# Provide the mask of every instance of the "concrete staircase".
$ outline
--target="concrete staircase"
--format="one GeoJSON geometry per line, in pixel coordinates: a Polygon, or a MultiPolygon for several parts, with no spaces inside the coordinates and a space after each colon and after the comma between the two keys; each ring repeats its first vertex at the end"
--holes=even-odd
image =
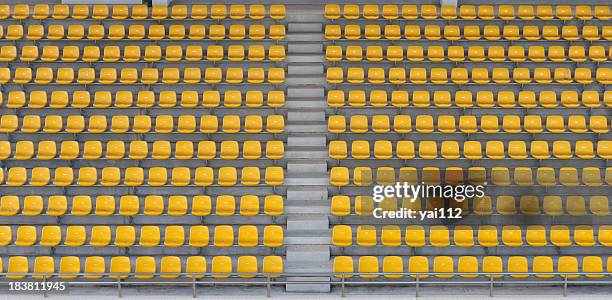
{"type": "MultiPolygon", "coordinates": [[[[288,188],[286,205],[287,225],[285,240],[287,247],[285,271],[293,273],[326,273],[330,271],[330,250],[329,207],[327,189],[328,177],[326,160],[327,156],[325,115],[323,50],[322,43],[324,39],[321,10],[316,10],[314,6],[289,6],[287,12],[288,30],[287,39],[289,43],[287,56],[288,72],[286,83],[288,87],[286,106],[288,110],[286,129],[289,135],[286,152],[287,164],[286,184],[288,188]]],[[[330,285],[320,283],[329,281],[329,277],[324,276],[319,278],[305,277],[290,277],[287,281],[317,281],[310,284],[287,284],[287,292],[330,292],[330,285]]]]}

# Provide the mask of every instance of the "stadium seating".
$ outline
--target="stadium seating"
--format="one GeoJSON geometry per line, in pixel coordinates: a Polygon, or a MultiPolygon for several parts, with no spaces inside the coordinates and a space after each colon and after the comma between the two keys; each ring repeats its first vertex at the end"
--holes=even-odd
{"type": "Polygon", "coordinates": [[[1,122],[0,217],[4,219],[0,234],[5,251],[0,256],[0,269],[11,273],[34,272],[33,276],[9,275],[14,279],[29,277],[40,279],[46,273],[115,273],[83,276],[71,274],[59,275],[61,279],[137,278],[144,279],[203,278],[202,274],[180,275],[171,273],[213,273],[212,280],[231,277],[251,281],[256,273],[282,273],[285,259],[285,144],[288,136],[285,131],[286,13],[284,5],[205,4],[160,6],[132,5],[0,4],[0,98],[1,122]]]}
{"type": "Polygon", "coordinates": [[[396,274],[366,274],[381,272],[411,272],[413,280],[418,273],[435,272],[439,275],[419,275],[419,280],[488,277],[483,275],[455,274],[476,272],[511,273],[493,277],[506,279],[532,277],[514,273],[533,272],[537,278],[553,278],[545,272],[585,272],[587,278],[604,278],[599,274],[587,273],[612,271],[606,248],[610,246],[610,227],[604,219],[610,215],[609,187],[612,183],[612,171],[606,162],[610,157],[609,121],[607,110],[612,104],[612,94],[609,90],[612,29],[609,25],[611,7],[600,5],[461,5],[457,6],[369,4],[326,4],[325,45],[326,111],[330,199],[331,264],[336,277],[362,282],[379,278],[397,279],[409,276],[396,274]],[[483,185],[486,193],[462,201],[440,196],[373,197],[373,185],[393,186],[397,183],[426,186],[448,185],[452,186],[483,185]],[[393,217],[404,211],[438,212],[459,208],[462,220],[448,220],[393,217]]]}

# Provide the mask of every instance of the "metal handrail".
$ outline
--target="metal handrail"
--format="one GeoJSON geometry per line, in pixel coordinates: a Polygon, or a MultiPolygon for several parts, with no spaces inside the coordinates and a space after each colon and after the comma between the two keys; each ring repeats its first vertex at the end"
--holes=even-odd
{"type": "MultiPolygon", "coordinates": [[[[420,290],[423,285],[480,285],[489,287],[489,296],[493,296],[495,283],[502,284],[545,285],[558,284],[563,288],[563,296],[567,296],[567,290],[570,283],[574,285],[612,285],[612,272],[449,272],[330,272],[308,273],[290,272],[272,273],[268,272],[246,273],[230,272],[226,273],[196,272],[104,272],[97,273],[89,272],[70,273],[66,272],[0,272],[0,277],[12,281],[17,281],[6,276],[37,276],[38,278],[27,277],[27,281],[40,280],[44,282],[63,281],[72,286],[83,286],[92,285],[117,287],[117,296],[122,298],[122,290],[123,286],[150,285],[182,285],[191,287],[193,298],[197,297],[197,287],[206,285],[217,286],[225,285],[254,286],[265,286],[267,298],[271,296],[271,290],[273,286],[286,286],[290,284],[327,284],[340,287],[341,296],[344,297],[347,286],[382,286],[386,285],[403,286],[415,286],[415,297],[419,296],[420,290]],[[58,275],[67,276],[115,276],[103,282],[97,278],[92,280],[87,278],[83,281],[63,278],[51,278],[58,275]],[[350,280],[354,276],[363,275],[401,276],[397,278],[388,278],[381,280],[360,281],[350,280]],[[476,280],[476,278],[466,278],[466,280],[448,279],[441,277],[431,280],[424,280],[426,276],[448,276],[486,276],[488,280],[476,280]],[[190,278],[177,280],[128,278],[135,275],[142,276],[190,276],[190,278]],[[544,278],[538,277],[527,280],[516,278],[517,280],[503,280],[509,276],[534,276],[543,275],[559,276],[562,278],[544,278]],[[589,276],[593,278],[604,278],[603,280],[581,279],[571,280],[570,276],[589,276]],[[287,281],[287,277],[300,277],[304,279],[287,281]],[[227,278],[238,278],[243,280],[232,282],[227,278]],[[326,279],[316,279],[322,277],[326,279]]],[[[6,280],[0,280],[0,286],[11,284],[6,280]]],[[[47,296],[48,291],[43,289],[43,296],[47,296]]]]}

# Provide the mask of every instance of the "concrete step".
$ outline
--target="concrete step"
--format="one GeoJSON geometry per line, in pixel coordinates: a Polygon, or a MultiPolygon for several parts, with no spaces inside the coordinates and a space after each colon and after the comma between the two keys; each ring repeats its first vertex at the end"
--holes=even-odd
{"type": "Polygon", "coordinates": [[[324,233],[329,231],[329,221],[326,215],[321,216],[288,216],[287,221],[287,234],[295,234],[295,232],[304,231],[310,234],[319,230],[316,234],[324,233]]]}
{"type": "Polygon", "coordinates": [[[288,137],[287,146],[290,147],[307,145],[312,146],[326,147],[326,138],[325,136],[315,135],[296,135],[288,137]]]}
{"type": "Polygon", "coordinates": [[[292,87],[288,88],[287,93],[287,98],[291,98],[314,97],[323,99],[324,95],[324,90],[322,86],[317,86],[319,87],[292,87]]]}
{"type": "Polygon", "coordinates": [[[323,76],[323,69],[324,69],[322,64],[312,63],[293,63],[288,66],[288,76],[293,77],[295,77],[290,75],[316,75],[319,77],[323,76]]]}
{"type": "Polygon", "coordinates": [[[295,22],[297,23],[289,23],[287,26],[287,31],[290,33],[319,33],[323,32],[323,24],[321,23],[304,23],[306,22],[299,23],[295,22]]]}
{"type": "Polygon", "coordinates": [[[326,283],[324,284],[319,282],[330,281],[329,277],[287,277],[286,292],[311,293],[329,293],[331,290],[331,284],[326,283]],[[310,281],[317,282],[310,284],[301,282],[310,281]],[[301,283],[289,283],[292,281],[297,281],[301,283]]]}
{"type": "Polygon", "coordinates": [[[323,51],[323,44],[319,42],[320,43],[302,42],[295,42],[293,43],[289,43],[287,51],[289,55],[298,53],[305,54],[315,54],[319,55],[324,52],[323,51]]]}
{"type": "Polygon", "coordinates": [[[314,33],[294,33],[288,32],[285,37],[285,41],[290,42],[302,42],[300,41],[307,42],[322,42],[326,39],[325,38],[323,33],[316,32],[314,33]]]}
{"type": "Polygon", "coordinates": [[[285,213],[288,214],[300,215],[307,214],[316,214],[320,215],[322,214],[326,214],[330,212],[330,208],[327,206],[323,206],[301,205],[293,205],[293,202],[297,202],[296,201],[292,201],[292,206],[287,205],[285,208],[285,213]]]}
{"type": "Polygon", "coordinates": [[[320,110],[316,109],[312,110],[313,109],[301,109],[296,111],[290,110],[287,115],[287,122],[304,121],[325,121],[325,111],[320,110]]]}
{"type": "Polygon", "coordinates": [[[297,53],[293,54],[293,52],[291,55],[287,56],[286,55],[285,62],[290,64],[293,63],[321,63],[325,62],[325,58],[323,55],[315,54],[307,54],[297,53]]]}
{"type": "Polygon", "coordinates": [[[324,110],[327,106],[327,104],[325,101],[318,99],[306,98],[302,98],[304,99],[291,99],[291,101],[287,101],[285,104],[285,108],[291,109],[296,108],[315,108],[324,110]]]}
{"type": "Polygon", "coordinates": [[[285,84],[288,85],[318,85],[323,86],[326,82],[326,80],[324,76],[316,74],[300,74],[298,75],[288,75],[285,80],[285,84]]]}
{"type": "Polygon", "coordinates": [[[285,155],[285,159],[320,159],[325,160],[328,156],[328,151],[322,150],[318,147],[296,147],[292,148],[286,148],[285,155]],[[300,150],[293,150],[298,149],[300,150]]]}
{"type": "Polygon", "coordinates": [[[290,161],[287,165],[287,176],[291,178],[291,174],[298,173],[298,174],[305,173],[325,173],[327,170],[327,164],[325,160],[300,160],[296,162],[290,161]]]}
{"type": "MultiPolygon", "coordinates": [[[[293,237],[285,235],[283,240],[285,245],[301,245],[305,244],[312,245],[327,245],[331,244],[331,237],[329,233],[328,232],[327,236],[315,235],[317,236],[303,236],[293,237]]],[[[315,216],[317,215],[313,215],[311,216],[315,216]]]]}
{"type": "Polygon", "coordinates": [[[304,245],[300,246],[290,245],[286,249],[286,257],[290,264],[297,264],[292,266],[297,266],[300,262],[313,263],[316,265],[321,264],[324,266],[329,264],[330,250],[329,246],[321,245],[304,245]]]}
{"type": "Polygon", "coordinates": [[[328,197],[328,192],[327,187],[305,186],[299,187],[291,187],[287,189],[287,201],[326,201],[328,197]]]}
{"type": "MultiPolygon", "coordinates": [[[[290,133],[325,133],[327,129],[327,125],[325,124],[287,124],[285,127],[285,132],[290,133]]],[[[297,122],[300,123],[304,123],[302,122],[297,122]]]]}
{"type": "Polygon", "coordinates": [[[327,186],[329,183],[328,174],[303,174],[299,177],[287,178],[285,180],[285,185],[288,186],[327,186]]]}

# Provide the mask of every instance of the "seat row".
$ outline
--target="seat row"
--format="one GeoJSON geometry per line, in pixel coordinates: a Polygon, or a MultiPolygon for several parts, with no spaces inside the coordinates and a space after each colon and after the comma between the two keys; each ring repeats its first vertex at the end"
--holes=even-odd
{"type": "Polygon", "coordinates": [[[62,46],[60,52],[60,47],[48,45],[41,48],[41,52],[39,55],[39,46],[29,45],[21,47],[19,56],[17,46],[1,46],[0,51],[0,62],[10,62],[14,61],[29,62],[41,61],[46,62],[54,62],[58,61],[67,62],[96,62],[100,61],[107,62],[151,62],[164,61],[168,62],[187,61],[199,61],[206,60],[215,62],[224,60],[235,61],[242,61],[246,59],[250,61],[282,61],[285,57],[285,48],[281,45],[270,45],[267,50],[263,45],[246,46],[247,55],[245,57],[245,47],[241,45],[232,45],[228,46],[214,45],[207,46],[204,54],[202,46],[196,45],[190,45],[185,47],[178,45],[166,46],[162,52],[162,47],[155,45],[149,45],[144,47],[128,45],[124,47],[114,46],[87,46],[80,48],[76,46],[62,46]]]}
{"type": "Polygon", "coordinates": [[[266,13],[266,6],[257,4],[249,5],[248,15],[246,5],[236,4],[229,5],[229,13],[227,5],[220,4],[206,5],[153,5],[150,9],[145,5],[135,5],[131,6],[125,5],[116,5],[96,4],[92,6],[86,5],[75,5],[71,6],[63,4],[50,5],[46,4],[37,4],[31,9],[29,4],[18,4],[13,6],[5,5],[0,5],[0,19],[12,18],[21,20],[30,18],[37,20],[52,18],[57,20],[72,19],[92,19],[101,20],[109,18],[116,19],[132,19],[136,20],[151,19],[155,20],[172,19],[192,19],[201,20],[209,17],[214,20],[229,19],[263,19],[267,17],[274,19],[285,19],[285,5],[269,5],[266,13]]]}
{"type": "Polygon", "coordinates": [[[166,140],[159,140],[152,142],[137,140],[126,142],[118,140],[104,141],[89,140],[80,143],[76,141],[65,141],[59,142],[48,140],[34,142],[21,140],[13,143],[6,141],[0,141],[0,160],[14,159],[19,160],[48,160],[58,158],[63,160],[84,159],[88,160],[107,159],[177,159],[182,160],[195,158],[205,160],[218,158],[231,160],[240,158],[247,159],[259,159],[263,158],[274,159],[282,159],[284,155],[284,145],[282,140],[269,140],[264,143],[254,140],[248,140],[239,142],[234,140],[217,142],[213,141],[202,141],[196,142],[183,140],[174,142],[166,140]]]}
{"type": "Polygon", "coordinates": [[[325,39],[330,40],[358,40],[362,39],[371,40],[407,40],[411,41],[422,40],[445,40],[452,41],[465,40],[469,41],[488,40],[500,40],[515,41],[520,40],[535,41],[542,40],[549,41],[564,40],[569,41],[584,40],[589,41],[612,40],[612,26],[603,26],[600,30],[597,26],[585,25],[580,28],[572,25],[565,25],[561,26],[551,25],[540,26],[534,25],[525,25],[521,27],[514,25],[486,25],[482,27],[475,25],[467,25],[463,26],[455,25],[426,25],[422,27],[418,25],[405,25],[402,32],[400,25],[387,25],[383,26],[375,24],[365,25],[364,30],[359,24],[348,24],[343,27],[339,25],[325,25],[325,39]]]}
{"type": "Polygon", "coordinates": [[[147,25],[132,25],[114,24],[107,27],[99,24],[94,24],[86,26],[75,24],[65,26],[57,24],[46,26],[38,24],[28,25],[24,31],[24,26],[19,24],[6,25],[6,34],[0,24],[0,39],[11,40],[73,40],[122,40],[126,39],[131,40],[168,40],[202,40],[206,38],[213,40],[242,40],[246,39],[259,40],[269,39],[274,40],[284,40],[286,33],[285,25],[274,24],[266,26],[262,24],[252,24],[247,27],[241,24],[216,24],[208,26],[208,35],[205,25],[191,25],[187,26],[180,24],[166,26],[161,24],[147,25]]]}
{"type": "MultiPolygon", "coordinates": [[[[357,261],[358,269],[354,268],[354,260],[358,257],[344,256],[335,256],[333,263],[333,269],[337,277],[351,278],[353,274],[342,274],[357,272],[363,273],[394,272],[410,272],[412,277],[419,275],[419,279],[425,279],[432,275],[418,274],[430,272],[441,273],[433,276],[440,278],[451,278],[455,276],[466,278],[488,277],[499,278],[505,277],[520,278],[526,278],[533,276],[540,278],[577,278],[583,276],[590,278],[601,278],[605,276],[599,273],[604,272],[603,260],[607,257],[594,256],[582,256],[580,265],[576,256],[561,256],[557,257],[543,256],[537,256],[530,258],[523,256],[511,256],[504,258],[497,256],[485,256],[481,258],[476,256],[460,256],[455,259],[450,256],[436,256],[431,259],[426,256],[410,256],[405,267],[403,258],[399,256],[382,256],[382,269],[379,264],[379,258],[374,256],[360,256],[357,261]],[[475,273],[479,272],[488,273],[527,273],[532,272],[536,275],[518,274],[500,275],[452,274],[456,273],[475,273]],[[580,269],[585,275],[549,274],[554,272],[563,273],[578,273],[580,269]],[[434,262],[430,268],[430,261],[434,262]]],[[[382,276],[375,274],[363,274],[358,277],[370,279],[382,276]]],[[[397,279],[405,276],[398,274],[385,274],[383,277],[397,279]]],[[[612,272],[612,258],[608,257],[607,262],[607,272],[612,272]]]]}
{"type": "MultiPolygon", "coordinates": [[[[519,206],[517,210],[517,202],[514,196],[502,195],[495,197],[495,208],[494,210],[492,197],[486,196],[469,200],[464,200],[462,214],[470,212],[469,202],[472,203],[471,211],[480,216],[489,216],[495,213],[501,215],[513,215],[520,214],[530,216],[537,216],[543,214],[549,216],[561,216],[566,213],[572,216],[584,216],[589,213],[595,216],[610,216],[610,208],[608,196],[588,196],[588,208],[584,196],[567,196],[563,198],[559,196],[544,196],[524,195],[519,198],[519,206]]],[[[386,198],[376,204],[371,196],[354,196],[351,205],[351,197],[342,195],[334,195],[331,200],[331,215],[341,217],[350,216],[352,211],[356,216],[372,216],[375,206],[387,211],[395,211],[402,208],[411,209],[415,211],[421,211],[423,205],[428,211],[444,207],[444,199],[438,198],[428,198],[424,206],[421,199],[405,198],[400,199],[386,198]]],[[[461,204],[457,202],[449,204],[461,204]]]]}
{"type": "Polygon", "coordinates": [[[133,195],[124,195],[120,196],[102,195],[94,197],[87,195],[80,195],[69,197],[63,195],[41,196],[35,195],[21,196],[5,195],[0,198],[0,216],[13,216],[17,215],[30,216],[62,216],[66,215],[79,216],[111,216],[117,214],[123,216],[132,216],[140,214],[148,216],[158,216],[162,215],[175,216],[233,216],[237,214],[241,216],[255,216],[262,214],[269,216],[280,216],[284,210],[284,199],[279,195],[267,195],[262,197],[254,195],[243,195],[238,198],[232,195],[221,195],[214,197],[206,195],[185,196],[181,195],[164,196],[154,195],[141,196],[133,195]]]}
{"type": "MultiPolygon", "coordinates": [[[[355,62],[361,62],[364,58],[369,61],[376,62],[385,60],[393,62],[398,62],[406,60],[414,62],[427,61],[437,62],[444,61],[461,62],[465,61],[480,62],[484,61],[499,62],[547,62],[563,62],[567,61],[578,62],[592,61],[597,62],[604,62],[612,59],[612,47],[607,48],[608,56],[606,54],[606,48],[600,45],[582,46],[554,46],[546,47],[537,45],[527,46],[512,45],[507,47],[503,46],[466,46],[454,45],[445,47],[441,46],[388,46],[384,48],[380,46],[361,46],[355,45],[345,46],[331,45],[326,47],[326,57],[328,61],[340,61],[345,60],[355,62]]],[[[12,57],[17,56],[13,53],[12,57]]],[[[0,51],[0,60],[2,56],[0,51]]]]}
{"type": "Polygon", "coordinates": [[[276,225],[269,225],[262,228],[252,225],[233,226],[229,225],[214,225],[214,238],[210,238],[209,226],[198,225],[192,226],[171,225],[162,227],[149,225],[143,226],[108,226],[104,225],[92,226],[54,226],[0,226],[0,246],[31,246],[54,247],[60,246],[79,247],[83,246],[106,247],[113,245],[119,247],[130,247],[134,246],[149,247],[155,247],[163,245],[165,247],[179,247],[183,246],[200,247],[214,246],[219,247],[230,247],[235,245],[241,247],[254,247],[260,245],[268,247],[278,247],[283,245],[283,227],[276,225]],[[259,237],[259,231],[263,231],[261,243],[259,237]]]}
{"type": "MultiPolygon", "coordinates": [[[[591,115],[588,119],[583,115],[572,115],[568,116],[552,115],[547,116],[533,115],[505,115],[501,117],[494,115],[484,115],[480,116],[468,115],[462,115],[457,117],[450,115],[438,115],[434,124],[434,115],[416,115],[414,126],[411,115],[397,115],[393,116],[376,114],[372,116],[360,115],[352,115],[347,123],[347,117],[340,115],[332,115],[328,117],[328,131],[332,133],[344,133],[349,131],[353,133],[387,133],[392,131],[398,133],[408,133],[414,131],[420,133],[432,133],[436,132],[449,134],[457,132],[466,133],[497,133],[501,132],[510,133],[540,133],[544,132],[557,133],[571,132],[576,133],[594,132],[603,134],[609,132],[610,122],[606,116],[591,115]]],[[[0,130],[2,123],[0,118],[0,130]]]]}
{"type": "Polygon", "coordinates": [[[387,83],[396,84],[491,84],[549,84],[553,83],[560,84],[612,84],[612,68],[598,67],[594,70],[587,68],[536,68],[532,69],[523,67],[509,68],[483,68],[479,67],[470,69],[464,68],[445,67],[425,68],[413,68],[407,69],[400,67],[383,68],[377,67],[364,68],[358,67],[328,67],[326,71],[326,79],[328,84],[340,84],[344,83],[355,84],[383,84],[387,83]],[[592,73],[596,73],[594,79],[592,73]]]}
{"type": "Polygon", "coordinates": [[[115,167],[96,168],[92,167],[73,168],[69,167],[59,167],[51,169],[47,167],[37,167],[30,169],[22,167],[12,167],[0,172],[0,183],[4,182],[8,186],[68,186],[72,185],[83,186],[120,186],[187,186],[191,185],[200,186],[209,186],[213,185],[226,186],[242,185],[247,186],[257,186],[261,184],[271,186],[283,185],[284,179],[284,168],[276,166],[264,167],[266,168],[250,167],[242,167],[240,170],[234,167],[222,167],[215,170],[211,167],[200,167],[196,168],[182,167],[169,168],[161,167],[142,168],[138,167],[129,167],[122,169],[115,167]],[[262,183],[262,171],[264,174],[262,183]]]}
{"type": "Polygon", "coordinates": [[[435,247],[472,247],[476,246],[489,247],[505,246],[512,247],[522,247],[525,241],[528,246],[537,247],[547,246],[549,240],[552,245],[559,247],[568,247],[573,245],[589,247],[597,245],[608,247],[612,246],[612,226],[598,226],[596,238],[593,226],[585,225],[575,225],[571,231],[567,225],[553,225],[548,229],[541,225],[532,225],[523,229],[519,226],[507,225],[500,228],[490,225],[479,225],[477,229],[471,226],[459,225],[451,227],[440,225],[429,226],[428,236],[424,227],[419,225],[408,225],[405,230],[405,238],[402,240],[402,231],[398,225],[387,225],[377,229],[375,226],[365,225],[360,225],[354,230],[352,226],[346,225],[334,225],[332,231],[332,245],[339,247],[348,247],[354,245],[365,247],[372,247],[378,245],[393,247],[405,245],[409,247],[423,247],[427,245],[435,247]],[[354,238],[353,231],[357,231],[354,238]]]}
{"type": "Polygon", "coordinates": [[[437,91],[415,90],[409,93],[409,91],[395,90],[388,92],[384,90],[371,90],[366,98],[366,91],[357,89],[351,89],[346,92],[342,90],[331,90],[327,92],[327,104],[331,107],[342,107],[346,106],[357,107],[369,106],[378,107],[392,106],[401,108],[410,106],[419,107],[430,107],[433,103],[435,107],[446,108],[453,106],[464,108],[478,107],[485,108],[501,107],[506,108],[520,107],[525,108],[534,108],[539,107],[548,108],[565,107],[570,108],[585,107],[594,108],[603,106],[612,107],[612,91],[605,91],[601,94],[595,90],[585,90],[581,92],[568,90],[558,92],[554,90],[542,90],[537,93],[533,91],[520,91],[516,93],[510,90],[488,91],[437,91]]]}
{"type": "Polygon", "coordinates": [[[235,115],[229,115],[223,116],[221,122],[216,115],[204,115],[199,117],[192,115],[182,115],[174,117],[170,115],[160,115],[153,117],[146,115],[129,116],[125,115],[113,115],[109,123],[106,115],[94,115],[86,117],[79,115],[62,116],[58,115],[46,115],[43,120],[40,115],[26,115],[22,117],[5,114],[0,117],[0,133],[11,133],[15,132],[28,133],[44,132],[53,133],[63,132],[70,133],[79,133],[83,132],[94,133],[110,132],[115,133],[147,133],[151,132],[160,133],[214,133],[220,131],[224,133],[259,133],[263,132],[274,133],[282,133],[284,129],[284,117],[280,115],[270,115],[266,117],[255,115],[250,115],[242,117],[235,115]]]}
{"type": "Polygon", "coordinates": [[[490,5],[460,5],[458,15],[456,6],[417,5],[402,5],[386,4],[381,7],[377,4],[367,4],[362,6],[351,4],[340,5],[336,4],[326,4],[325,9],[325,19],[357,19],[362,18],[371,20],[381,18],[391,20],[400,18],[408,20],[423,19],[436,19],[440,18],[449,20],[458,18],[470,20],[474,19],[489,20],[497,19],[510,20],[517,18],[523,20],[531,20],[535,19],[548,20],[554,19],[569,20],[576,18],[582,20],[590,20],[594,17],[601,20],[609,20],[611,16],[609,6],[591,6],[581,5],[577,6],[555,5],[553,14],[553,5],[521,5],[517,6],[509,5],[494,6],[490,5]]]}
{"type": "MultiPolygon", "coordinates": [[[[24,256],[1,257],[8,263],[5,269],[9,273],[25,273],[32,272],[38,274],[26,276],[38,279],[55,277],[47,273],[60,273],[59,278],[65,279],[84,278],[89,279],[112,278],[150,278],[157,277],[167,279],[182,277],[197,278],[211,277],[216,278],[227,278],[233,272],[242,278],[250,278],[254,277],[253,273],[262,272],[271,274],[283,272],[283,260],[281,256],[265,256],[261,258],[253,256],[239,256],[234,260],[229,256],[213,256],[210,260],[210,266],[204,256],[190,256],[186,257],[170,256],[157,257],[147,256],[132,257],[122,256],[105,257],[101,256],[90,256],[86,257],[68,256],[57,257],[49,256],[28,257],[24,256]],[[188,273],[183,275],[176,274],[181,272],[188,273]],[[86,273],[86,275],[77,275],[77,273],[86,273]],[[205,275],[201,273],[213,273],[205,275]],[[136,273],[131,275],[127,273],[136,273]]],[[[5,277],[12,279],[21,279],[27,277],[23,274],[9,274],[5,277]]]]}
{"type": "Polygon", "coordinates": [[[391,167],[372,168],[368,167],[332,167],[330,171],[330,183],[334,186],[345,186],[349,185],[362,186],[368,186],[374,183],[384,185],[393,185],[397,182],[414,184],[422,182],[426,184],[439,184],[443,182],[449,184],[455,184],[467,182],[475,184],[483,184],[487,182],[497,186],[508,186],[512,185],[521,186],[556,186],[560,185],[567,186],[591,186],[612,185],[612,167],[602,169],[595,167],[586,167],[579,169],[571,167],[556,168],[546,167],[538,167],[534,168],[524,167],[509,168],[505,167],[495,167],[486,169],[482,167],[471,167],[467,168],[453,167],[447,167],[442,175],[439,167],[425,167],[418,170],[413,167],[403,167],[395,169],[391,167]],[[510,173],[514,174],[511,181],[510,173]],[[349,176],[352,170],[353,176],[349,176]]]}
{"type": "MultiPolygon", "coordinates": [[[[534,140],[529,143],[523,140],[503,141],[465,141],[461,142],[455,141],[421,141],[415,142],[408,140],[393,141],[385,140],[377,140],[371,143],[366,140],[352,140],[350,150],[350,157],[356,159],[369,159],[373,153],[375,159],[389,159],[393,158],[410,159],[420,158],[425,159],[463,159],[526,159],[530,158],[537,159],[570,159],[574,158],[583,159],[593,159],[597,157],[603,159],[612,159],[612,140],[602,140],[595,142],[588,140],[582,140],[573,142],[555,139],[554,141],[534,140]],[[373,151],[369,145],[372,144],[373,151]]],[[[347,141],[334,140],[329,143],[329,157],[333,159],[345,159],[349,157],[348,145],[347,141]]]]}
{"type": "MultiPolygon", "coordinates": [[[[244,92],[239,90],[226,90],[221,92],[217,90],[198,91],[194,90],[184,90],[179,94],[174,90],[156,92],[148,90],[130,91],[106,91],[102,90],[93,92],[87,91],[75,91],[71,93],[67,91],[58,91],[34,90],[27,92],[18,90],[8,92],[4,105],[8,108],[86,108],[90,107],[97,108],[128,108],[132,107],[143,108],[171,108],[175,107],[192,108],[200,106],[207,108],[223,107],[234,108],[245,106],[250,108],[267,107],[277,108],[285,106],[285,91],[275,90],[264,91],[254,90],[248,90],[244,92]]],[[[4,96],[0,92],[0,106],[3,102],[4,96]]]]}
{"type": "Polygon", "coordinates": [[[285,68],[248,68],[244,70],[240,68],[219,68],[215,67],[203,68],[191,67],[182,69],[176,68],[144,68],[140,69],[134,68],[125,68],[117,69],[113,67],[96,69],[92,68],[68,68],[62,67],[55,70],[49,67],[31,68],[26,67],[14,69],[12,73],[10,68],[0,68],[0,84],[57,84],[61,85],[76,84],[134,84],[138,83],[145,84],[194,84],[198,83],[217,84],[223,83],[232,84],[248,83],[253,84],[282,84],[285,80],[285,68]]]}

